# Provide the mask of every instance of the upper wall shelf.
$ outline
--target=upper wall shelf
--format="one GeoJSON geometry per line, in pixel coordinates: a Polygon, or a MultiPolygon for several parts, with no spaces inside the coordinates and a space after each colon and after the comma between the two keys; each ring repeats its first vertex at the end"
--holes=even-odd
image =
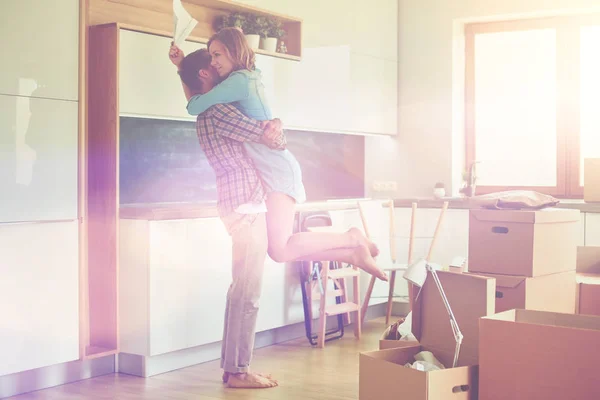
{"type": "MultiPolygon", "coordinates": [[[[173,32],[172,0],[89,0],[88,25],[99,25],[113,23],[118,23],[120,28],[171,37],[173,32]]],[[[283,15],[227,0],[183,0],[185,9],[199,22],[192,32],[188,40],[205,44],[214,33],[213,24],[216,17],[233,12],[243,12],[271,16],[280,20],[286,33],[284,40],[287,48],[288,54],[268,52],[257,48],[255,52],[259,54],[297,61],[301,59],[301,34],[302,20],[297,18],[283,15]]]]}

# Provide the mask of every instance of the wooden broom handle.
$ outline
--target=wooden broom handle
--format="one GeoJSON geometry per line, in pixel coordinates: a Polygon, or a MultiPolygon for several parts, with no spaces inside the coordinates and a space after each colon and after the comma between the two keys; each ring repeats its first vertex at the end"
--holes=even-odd
{"type": "Polygon", "coordinates": [[[433,252],[434,247],[439,234],[440,228],[445,215],[446,210],[448,206],[448,202],[447,201],[443,203],[441,211],[438,220],[435,232],[434,233],[427,258],[427,261],[430,263],[433,252]]]}
{"type": "Polygon", "coordinates": [[[413,201],[412,205],[411,220],[409,236],[409,240],[408,259],[407,261],[408,265],[412,264],[413,260],[414,237],[415,225],[415,217],[416,215],[417,203],[413,201]]]}

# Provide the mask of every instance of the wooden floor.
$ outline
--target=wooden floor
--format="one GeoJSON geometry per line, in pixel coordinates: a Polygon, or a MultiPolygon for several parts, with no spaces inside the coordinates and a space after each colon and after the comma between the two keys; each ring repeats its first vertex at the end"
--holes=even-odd
{"type": "Polygon", "coordinates": [[[351,326],[346,329],[344,337],[327,343],[325,349],[311,348],[306,338],[299,339],[260,349],[255,352],[252,367],[254,371],[271,373],[279,382],[279,388],[252,390],[228,389],[220,382],[221,372],[218,361],[211,362],[147,378],[142,378],[121,374],[111,374],[9,398],[16,400],[42,399],[46,400],[107,399],[127,400],[132,399],[173,400],[177,399],[210,400],[221,399],[244,400],[282,400],[287,399],[318,400],[335,400],[358,399],[359,352],[377,350],[379,338],[385,329],[384,318],[365,322],[362,340],[355,340],[351,326]]]}

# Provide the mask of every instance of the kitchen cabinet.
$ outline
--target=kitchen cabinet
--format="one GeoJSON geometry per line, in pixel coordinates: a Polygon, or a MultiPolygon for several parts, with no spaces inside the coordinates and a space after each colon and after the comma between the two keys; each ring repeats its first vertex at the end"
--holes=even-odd
{"type": "Polygon", "coordinates": [[[0,241],[2,248],[0,255],[0,315],[0,353],[2,357],[0,364],[0,376],[6,375],[72,361],[79,359],[79,307],[78,220],[61,222],[0,224],[0,241]]]}
{"type": "Polygon", "coordinates": [[[3,0],[0,16],[0,42],[5,56],[0,77],[0,94],[78,101],[79,85],[79,0],[62,0],[57,2],[47,3],[36,0],[3,0]]]}

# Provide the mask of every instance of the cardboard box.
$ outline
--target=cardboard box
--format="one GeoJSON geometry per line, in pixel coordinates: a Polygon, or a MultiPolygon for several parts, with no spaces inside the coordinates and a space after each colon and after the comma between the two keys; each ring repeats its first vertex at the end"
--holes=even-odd
{"type": "Polygon", "coordinates": [[[533,277],[531,277],[485,274],[480,275],[496,278],[495,309],[497,313],[513,309],[523,309],[554,312],[565,313],[576,313],[576,295],[577,291],[576,274],[575,270],[556,274],[533,277]]]}
{"type": "Polygon", "coordinates": [[[578,227],[580,216],[580,210],[550,208],[542,210],[498,210],[476,209],[470,210],[469,235],[469,272],[480,272],[484,273],[533,277],[575,270],[578,235],[578,227]]]}
{"type": "Polygon", "coordinates": [[[600,202],[600,159],[596,158],[592,159],[588,158],[584,160],[584,202],[600,202]]]}
{"type": "Polygon", "coordinates": [[[403,347],[414,345],[419,345],[419,342],[412,340],[413,341],[401,340],[383,340],[383,339],[379,341],[379,350],[394,349],[394,348],[403,347]]]}
{"type": "Polygon", "coordinates": [[[600,274],[577,274],[577,293],[576,298],[577,308],[576,312],[579,314],[600,316],[600,274]]]}
{"type": "Polygon", "coordinates": [[[577,261],[576,270],[578,273],[593,274],[600,274],[600,246],[579,246],[577,249],[577,261]]]}
{"type": "Polygon", "coordinates": [[[595,315],[600,316],[600,247],[596,246],[580,246],[577,251],[576,302],[576,313],[580,314],[595,315]]]}
{"type": "Polygon", "coordinates": [[[565,400],[570,399],[585,400],[600,399],[599,367],[600,353],[600,317],[545,312],[529,310],[511,310],[480,319],[479,385],[479,400],[565,400]]]}
{"type": "Polygon", "coordinates": [[[448,368],[444,370],[428,372],[419,371],[403,366],[409,362],[414,362],[414,356],[421,351],[426,350],[430,351],[446,366],[451,366],[454,357],[455,343],[447,312],[433,279],[429,276],[416,302],[413,312],[413,332],[419,340],[419,345],[403,342],[398,342],[405,345],[397,348],[361,353],[359,361],[359,400],[477,400],[479,334],[479,317],[494,314],[495,279],[487,277],[439,271],[438,275],[464,337],[457,368],[448,368]]]}

